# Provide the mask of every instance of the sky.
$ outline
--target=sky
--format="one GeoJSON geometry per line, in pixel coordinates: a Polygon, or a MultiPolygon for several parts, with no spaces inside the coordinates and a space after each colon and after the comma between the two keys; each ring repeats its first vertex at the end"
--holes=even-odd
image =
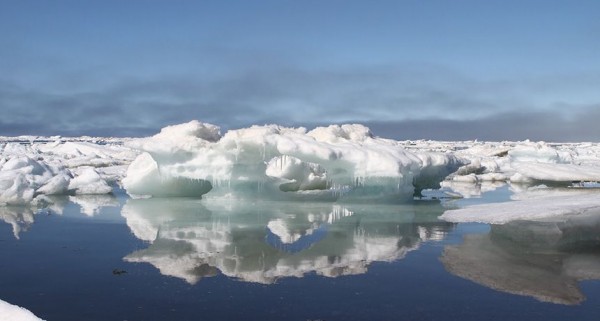
{"type": "Polygon", "coordinates": [[[125,136],[146,136],[156,134],[162,127],[196,119],[221,126],[222,131],[254,125],[275,124],[311,128],[330,124],[363,123],[376,135],[395,139],[600,141],[600,1],[508,0],[355,1],[317,0],[228,1],[86,0],[0,0],[0,135],[125,136]]]}

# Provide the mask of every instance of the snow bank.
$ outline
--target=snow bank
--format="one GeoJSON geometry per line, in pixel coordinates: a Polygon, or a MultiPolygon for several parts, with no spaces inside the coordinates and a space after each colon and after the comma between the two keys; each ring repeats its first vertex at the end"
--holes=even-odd
{"type": "Polygon", "coordinates": [[[159,196],[210,196],[261,197],[292,200],[302,199],[323,200],[395,200],[411,198],[415,190],[432,187],[439,187],[439,182],[464,163],[449,153],[410,152],[401,147],[398,142],[374,137],[368,129],[361,125],[349,125],[320,127],[308,132],[303,128],[288,128],[276,125],[258,126],[230,131],[221,137],[218,126],[193,121],[188,123],[163,128],[160,133],[152,137],[131,141],[126,145],[144,152],[131,164],[123,181],[124,186],[129,194],[159,196]]]}
{"type": "Polygon", "coordinates": [[[43,320],[35,316],[33,313],[26,309],[6,302],[0,299],[0,320],[13,321],[36,321],[43,320]]]}

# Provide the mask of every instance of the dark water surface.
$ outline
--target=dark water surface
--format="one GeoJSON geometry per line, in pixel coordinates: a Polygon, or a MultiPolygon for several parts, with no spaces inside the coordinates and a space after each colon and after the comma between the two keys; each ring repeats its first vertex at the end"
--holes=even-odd
{"type": "Polygon", "coordinates": [[[232,202],[186,199],[152,199],[132,200],[122,196],[57,199],[53,210],[35,214],[24,208],[2,208],[0,230],[0,299],[26,308],[45,320],[600,320],[600,217],[559,223],[520,222],[499,226],[480,224],[453,224],[437,220],[445,209],[437,199],[392,206],[290,203],[278,202],[232,202]]]}

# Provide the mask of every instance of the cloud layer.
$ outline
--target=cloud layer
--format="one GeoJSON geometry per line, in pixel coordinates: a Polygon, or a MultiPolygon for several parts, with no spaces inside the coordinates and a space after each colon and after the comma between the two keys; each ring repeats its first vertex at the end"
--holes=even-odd
{"type": "MultiPolygon", "coordinates": [[[[0,103],[4,111],[0,127],[0,135],[72,135],[139,136],[154,134],[162,126],[196,119],[217,124],[226,129],[258,124],[275,123],[291,126],[311,126],[335,123],[357,122],[370,125],[375,132],[386,137],[413,139],[449,139],[518,140],[527,139],[561,141],[580,140],[598,140],[600,135],[594,129],[593,119],[600,119],[600,104],[593,104],[593,97],[584,99],[594,85],[600,85],[600,77],[573,77],[562,96],[561,82],[550,79],[535,79],[515,81],[478,81],[439,67],[432,66],[410,67],[393,67],[379,66],[346,68],[334,70],[305,70],[290,68],[257,69],[247,68],[243,72],[204,78],[193,76],[167,76],[151,80],[124,78],[92,90],[82,87],[69,90],[59,86],[53,88],[19,87],[6,80],[0,84],[0,103]],[[585,79],[585,85],[577,85],[573,79],[585,79]],[[569,101],[560,97],[574,97],[569,101]]],[[[71,79],[59,78],[58,83],[70,83],[71,79]]]]}

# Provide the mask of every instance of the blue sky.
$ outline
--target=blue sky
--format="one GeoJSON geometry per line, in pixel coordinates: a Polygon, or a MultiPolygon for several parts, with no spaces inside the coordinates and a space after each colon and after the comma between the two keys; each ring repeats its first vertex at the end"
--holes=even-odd
{"type": "Polygon", "coordinates": [[[332,123],[365,123],[378,135],[400,139],[480,139],[484,140],[527,139],[557,141],[600,141],[600,130],[596,130],[600,114],[600,1],[351,1],[295,1],[289,0],[267,1],[60,1],[0,0],[0,130],[0,134],[138,136],[153,134],[166,125],[197,119],[222,126],[223,130],[265,123],[312,127],[332,123]]]}

